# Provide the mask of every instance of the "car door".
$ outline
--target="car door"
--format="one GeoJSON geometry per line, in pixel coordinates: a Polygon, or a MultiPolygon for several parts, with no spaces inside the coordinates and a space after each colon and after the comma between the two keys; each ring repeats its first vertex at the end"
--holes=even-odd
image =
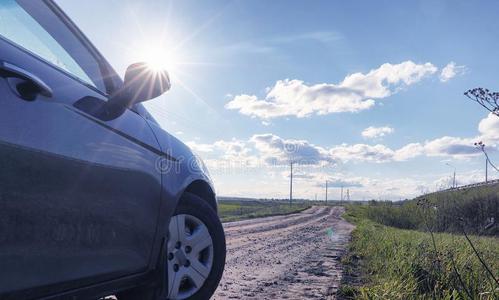
{"type": "Polygon", "coordinates": [[[161,177],[154,167],[159,155],[157,141],[143,118],[129,110],[113,120],[99,120],[81,109],[105,100],[111,82],[104,76],[102,60],[75,32],[46,1],[25,1],[3,0],[0,4],[0,296],[24,290],[39,291],[42,295],[142,271],[148,266],[155,232],[161,189],[161,177]],[[75,105],[83,100],[89,101],[87,106],[75,105]]]}

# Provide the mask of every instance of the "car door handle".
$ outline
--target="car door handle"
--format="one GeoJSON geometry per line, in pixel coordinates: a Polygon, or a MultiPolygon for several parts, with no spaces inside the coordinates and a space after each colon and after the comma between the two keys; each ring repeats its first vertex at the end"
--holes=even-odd
{"type": "Polygon", "coordinates": [[[22,98],[26,100],[34,100],[36,94],[40,94],[47,97],[52,97],[53,93],[52,89],[41,79],[39,77],[24,69],[11,63],[3,61],[0,61],[0,75],[9,79],[14,78],[18,79],[18,80],[9,81],[10,86],[14,85],[14,91],[22,98]],[[2,72],[5,75],[1,75],[2,72]]]}

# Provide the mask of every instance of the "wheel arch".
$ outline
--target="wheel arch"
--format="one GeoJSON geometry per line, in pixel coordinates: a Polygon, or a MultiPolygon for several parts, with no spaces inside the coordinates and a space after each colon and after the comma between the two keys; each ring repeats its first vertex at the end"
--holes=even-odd
{"type": "Polygon", "coordinates": [[[211,187],[206,181],[200,180],[195,180],[188,185],[184,191],[184,193],[188,192],[193,194],[201,198],[207,202],[216,212],[218,212],[217,207],[217,202],[215,193],[211,187]]]}

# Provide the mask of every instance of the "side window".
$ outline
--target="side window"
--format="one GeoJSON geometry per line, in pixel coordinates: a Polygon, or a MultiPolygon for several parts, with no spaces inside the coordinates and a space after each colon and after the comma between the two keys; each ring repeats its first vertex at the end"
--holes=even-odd
{"type": "Polygon", "coordinates": [[[102,90],[103,86],[102,79],[98,77],[93,79],[61,45],[32,16],[15,0],[0,0],[0,35],[14,43],[26,49],[78,78],[86,83],[102,90]]]}

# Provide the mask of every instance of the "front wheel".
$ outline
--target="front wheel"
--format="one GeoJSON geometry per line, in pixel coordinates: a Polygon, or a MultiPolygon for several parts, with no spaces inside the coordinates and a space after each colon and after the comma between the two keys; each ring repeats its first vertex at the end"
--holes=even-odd
{"type": "Polygon", "coordinates": [[[169,223],[169,237],[167,245],[166,262],[167,262],[168,294],[168,299],[208,299],[215,291],[221,278],[225,264],[226,247],[223,227],[214,209],[204,200],[193,194],[185,193],[169,223]]]}

